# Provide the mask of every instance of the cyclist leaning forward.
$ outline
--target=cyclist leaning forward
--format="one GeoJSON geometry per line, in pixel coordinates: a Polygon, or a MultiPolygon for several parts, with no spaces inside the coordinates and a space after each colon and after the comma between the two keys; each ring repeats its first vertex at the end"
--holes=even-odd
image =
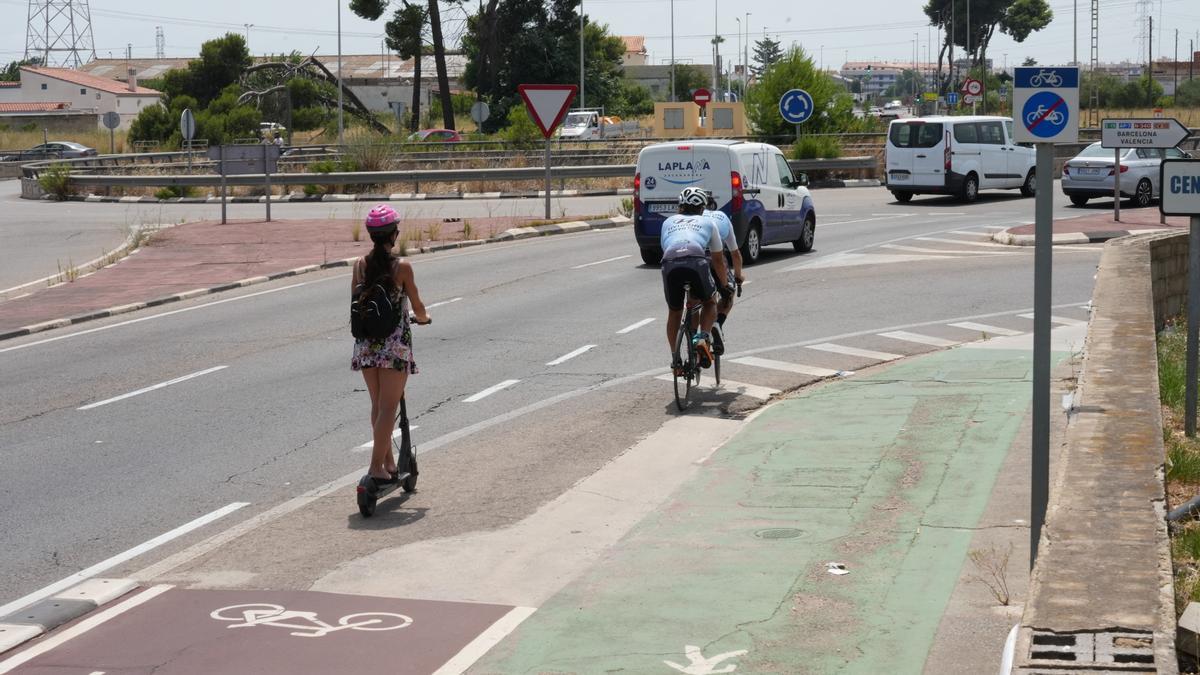
{"type": "MultiPolygon", "coordinates": [[[[707,207],[703,214],[713,219],[717,225],[724,251],[724,256],[728,272],[726,286],[731,287],[740,286],[744,281],[742,255],[737,243],[732,223],[729,217],[717,207],[712,191],[707,191],[707,207]]],[[[713,332],[713,350],[718,355],[724,353],[723,328],[734,303],[734,294],[723,295],[717,307],[716,323],[721,329],[713,332]]]]}
{"type": "MultiPolygon", "coordinates": [[[[672,367],[677,373],[683,364],[674,350],[684,307],[684,285],[690,283],[692,298],[701,302],[703,306],[700,316],[700,328],[691,339],[698,352],[701,366],[706,368],[711,365],[713,356],[710,333],[717,314],[718,287],[713,278],[727,280],[728,272],[722,250],[723,246],[716,222],[703,214],[709,198],[707,192],[701,188],[689,187],[680,192],[678,213],[666,219],[662,225],[660,243],[663,251],[662,270],[664,290],[668,307],[667,328],[668,346],[672,353],[672,367]]],[[[733,291],[723,283],[720,287],[721,296],[731,296],[733,291]]]]}

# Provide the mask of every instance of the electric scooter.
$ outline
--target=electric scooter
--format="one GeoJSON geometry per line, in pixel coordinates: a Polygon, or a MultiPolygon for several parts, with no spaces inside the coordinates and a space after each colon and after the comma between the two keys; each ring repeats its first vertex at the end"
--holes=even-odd
{"type": "Polygon", "coordinates": [[[387,480],[376,479],[367,474],[362,477],[357,486],[357,503],[362,517],[371,517],[375,512],[377,502],[401,487],[406,494],[415,491],[418,475],[417,460],[412,447],[409,420],[407,414],[405,398],[401,398],[397,421],[397,425],[401,432],[399,443],[393,440],[393,445],[398,446],[397,473],[387,480]]]}

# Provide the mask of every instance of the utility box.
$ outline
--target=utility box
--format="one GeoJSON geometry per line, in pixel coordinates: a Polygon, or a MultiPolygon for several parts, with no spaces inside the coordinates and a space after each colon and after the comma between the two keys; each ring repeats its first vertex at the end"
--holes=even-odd
{"type": "Polygon", "coordinates": [[[700,126],[700,107],[690,101],[686,102],[655,103],[654,136],[660,138],[684,138],[696,136],[700,126]]]}
{"type": "Polygon", "coordinates": [[[740,137],[746,135],[746,120],[743,102],[713,102],[707,104],[707,115],[704,121],[703,134],[712,137],[740,137]]]}

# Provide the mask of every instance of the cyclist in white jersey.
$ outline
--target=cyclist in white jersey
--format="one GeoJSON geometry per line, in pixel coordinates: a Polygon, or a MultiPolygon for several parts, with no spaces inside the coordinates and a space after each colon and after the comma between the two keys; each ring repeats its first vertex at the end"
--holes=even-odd
{"type": "MultiPolygon", "coordinates": [[[[717,223],[724,250],[724,255],[728,270],[726,286],[734,287],[744,282],[742,255],[737,243],[732,222],[724,212],[718,209],[712,192],[708,191],[707,208],[703,214],[710,217],[717,223]]],[[[731,293],[728,297],[723,297],[718,305],[716,322],[718,326],[723,327],[734,303],[734,297],[731,293]]],[[[723,353],[724,348],[723,341],[718,334],[714,333],[714,349],[718,354],[723,353]]]]}
{"type": "Polygon", "coordinates": [[[716,295],[732,294],[731,290],[722,283],[719,290],[713,278],[725,280],[728,274],[722,251],[722,243],[715,220],[703,215],[708,195],[702,188],[690,187],[682,191],[679,198],[679,212],[663,221],[659,242],[663,251],[662,270],[664,290],[668,306],[667,329],[668,347],[672,354],[672,368],[677,369],[682,367],[674,348],[684,307],[684,283],[690,283],[692,297],[701,301],[703,306],[700,316],[700,328],[691,339],[699,354],[702,367],[709,367],[713,361],[710,333],[717,314],[716,295]]]}

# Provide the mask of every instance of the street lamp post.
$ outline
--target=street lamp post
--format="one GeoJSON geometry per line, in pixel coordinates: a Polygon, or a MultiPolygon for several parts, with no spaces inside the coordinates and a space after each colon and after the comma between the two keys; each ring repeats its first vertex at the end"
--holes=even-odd
{"type": "Polygon", "coordinates": [[[580,105],[581,109],[586,107],[584,76],[584,24],[583,1],[581,0],[579,11],[579,30],[580,34],[579,41],[579,67],[580,73],[579,77],[580,105]]]}
{"type": "Polygon", "coordinates": [[[256,24],[248,23],[244,23],[245,33],[245,39],[247,47],[247,51],[249,51],[249,37],[250,29],[254,27],[256,24]]]}
{"type": "Polygon", "coordinates": [[[675,63],[674,24],[674,0],[670,0],[670,38],[671,42],[670,51],[670,76],[671,102],[676,102],[675,79],[676,72],[675,63]]]}
{"type": "MultiPolygon", "coordinates": [[[[735,64],[740,60],[742,51],[742,46],[741,42],[742,38],[742,22],[740,17],[734,17],[738,25],[738,46],[736,54],[734,58],[735,66],[735,72],[737,68],[735,64]]],[[[744,82],[739,93],[740,99],[744,99],[744,82]]]]}
{"type": "Polygon", "coordinates": [[[337,74],[338,96],[338,141],[339,145],[344,145],[344,129],[343,96],[342,61],[341,28],[341,0],[337,0],[337,74]]]}

